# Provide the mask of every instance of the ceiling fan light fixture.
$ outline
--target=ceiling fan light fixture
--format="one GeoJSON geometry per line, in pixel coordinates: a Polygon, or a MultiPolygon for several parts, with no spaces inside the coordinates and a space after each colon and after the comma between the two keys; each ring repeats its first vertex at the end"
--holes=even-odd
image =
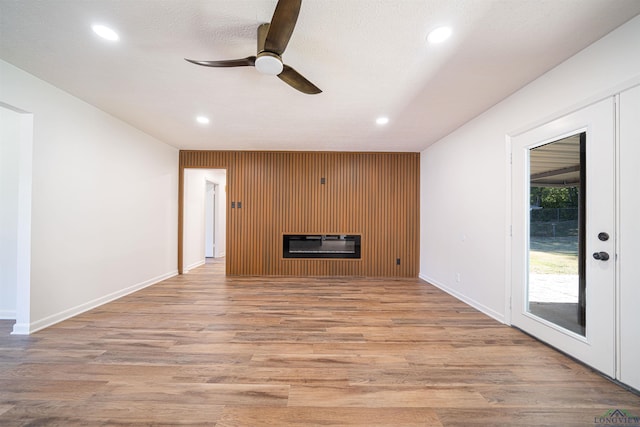
{"type": "Polygon", "coordinates": [[[277,75],[282,72],[284,67],[282,62],[278,55],[268,52],[264,52],[259,54],[255,61],[255,67],[260,73],[268,75],[277,75]]]}

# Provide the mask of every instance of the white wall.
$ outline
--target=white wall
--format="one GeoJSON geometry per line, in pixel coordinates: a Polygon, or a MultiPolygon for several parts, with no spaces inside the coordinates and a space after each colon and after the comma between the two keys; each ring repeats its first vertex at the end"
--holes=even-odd
{"type": "Polygon", "coordinates": [[[216,221],[216,244],[219,256],[224,256],[226,236],[226,195],[225,191],[226,183],[226,171],[217,169],[185,169],[184,180],[184,220],[183,263],[185,272],[203,264],[205,260],[205,238],[206,234],[205,207],[206,185],[207,181],[218,184],[216,206],[218,221],[216,221]]]}
{"type": "MultiPolygon", "coordinates": [[[[509,171],[506,136],[544,122],[584,106],[593,101],[615,93],[640,81],[640,56],[637,51],[640,38],[640,17],[637,17],[549,72],[467,124],[423,151],[421,155],[421,224],[420,277],[444,289],[501,321],[509,321],[506,306],[509,266],[510,261],[507,254],[509,225],[509,171]]],[[[639,253],[626,255],[632,259],[640,259],[639,253]]]]}
{"type": "Polygon", "coordinates": [[[216,184],[215,184],[207,180],[206,184],[205,207],[205,257],[209,258],[211,257],[215,257],[215,199],[216,184]]]}
{"type": "Polygon", "coordinates": [[[1,88],[0,101],[33,114],[33,183],[32,192],[30,320],[28,324],[15,324],[14,333],[29,333],[175,274],[177,254],[177,191],[178,151],[92,106],[5,62],[0,61],[1,88]]]}
{"type": "Polygon", "coordinates": [[[18,197],[19,175],[18,164],[20,136],[20,114],[0,106],[0,319],[16,319],[17,279],[18,197]]]}
{"type": "Polygon", "coordinates": [[[213,175],[210,179],[217,184],[217,188],[215,204],[215,257],[226,257],[226,199],[226,170],[215,170],[213,175]]]}

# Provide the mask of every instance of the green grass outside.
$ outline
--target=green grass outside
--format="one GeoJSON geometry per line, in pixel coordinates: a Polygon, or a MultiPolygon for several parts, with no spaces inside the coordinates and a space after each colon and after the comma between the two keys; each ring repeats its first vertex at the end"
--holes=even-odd
{"type": "Polygon", "coordinates": [[[544,252],[534,251],[530,251],[530,269],[531,273],[542,274],[557,274],[578,275],[578,259],[577,255],[573,256],[564,254],[544,252]]]}
{"type": "Polygon", "coordinates": [[[532,235],[531,240],[530,257],[529,261],[530,265],[530,272],[538,274],[578,274],[578,244],[576,236],[560,237],[553,238],[549,237],[533,237],[532,235]]]}

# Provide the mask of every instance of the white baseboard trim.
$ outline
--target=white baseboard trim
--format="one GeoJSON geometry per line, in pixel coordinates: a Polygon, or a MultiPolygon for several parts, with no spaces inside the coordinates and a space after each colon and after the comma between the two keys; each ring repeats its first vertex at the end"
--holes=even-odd
{"type": "Polygon", "coordinates": [[[175,276],[178,274],[177,270],[170,272],[120,290],[77,306],[32,322],[29,324],[15,324],[13,330],[12,334],[17,335],[27,335],[33,333],[80,314],[122,297],[175,276]]]}
{"type": "Polygon", "coordinates": [[[30,325],[28,324],[23,323],[19,324],[18,323],[14,324],[13,329],[11,333],[11,335],[29,335],[29,331],[30,325]]]}
{"type": "Polygon", "coordinates": [[[0,320],[15,320],[16,318],[16,311],[14,310],[0,310],[0,320]]]}
{"type": "Polygon", "coordinates": [[[454,297],[459,300],[478,310],[483,313],[492,318],[493,318],[501,323],[505,324],[505,316],[501,313],[497,312],[494,310],[472,299],[467,297],[432,278],[422,274],[419,274],[419,278],[438,288],[454,297]]]}
{"type": "Polygon", "coordinates": [[[201,260],[200,260],[184,268],[184,273],[188,273],[189,271],[205,264],[206,260],[206,258],[201,260]]]}

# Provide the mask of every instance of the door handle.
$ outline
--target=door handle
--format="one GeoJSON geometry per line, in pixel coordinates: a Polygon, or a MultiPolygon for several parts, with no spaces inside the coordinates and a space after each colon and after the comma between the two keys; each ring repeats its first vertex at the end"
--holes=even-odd
{"type": "Polygon", "coordinates": [[[593,253],[593,258],[597,260],[606,261],[609,259],[609,254],[606,252],[597,252],[593,253]]]}

